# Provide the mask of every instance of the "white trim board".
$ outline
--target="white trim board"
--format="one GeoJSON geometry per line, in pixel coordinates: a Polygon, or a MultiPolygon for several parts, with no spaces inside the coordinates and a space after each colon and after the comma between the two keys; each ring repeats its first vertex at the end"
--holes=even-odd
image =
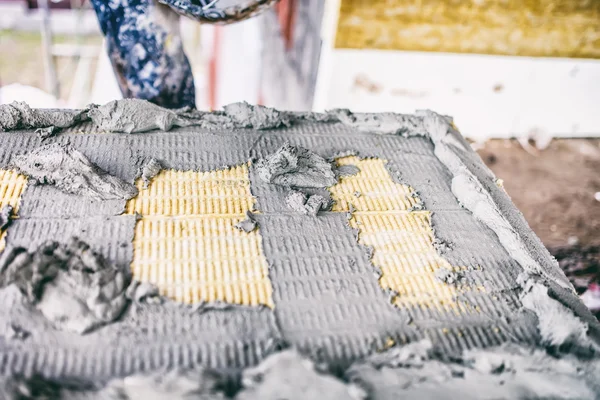
{"type": "Polygon", "coordinates": [[[341,4],[341,0],[327,0],[324,9],[320,35],[322,40],[319,61],[317,77],[313,102],[313,109],[321,110],[327,106],[328,99],[329,81],[332,74],[333,52],[337,29],[341,4]]]}
{"type": "Polygon", "coordinates": [[[418,109],[431,109],[454,117],[456,124],[464,135],[479,141],[491,137],[503,137],[521,136],[533,130],[541,130],[558,137],[573,137],[600,136],[600,60],[553,58],[542,58],[370,50],[351,50],[331,49],[324,45],[323,52],[331,52],[327,57],[328,68],[320,71],[314,107],[317,111],[333,108],[348,108],[355,111],[388,111],[411,113],[418,109]],[[372,84],[370,90],[355,83],[358,76],[372,84]]]}

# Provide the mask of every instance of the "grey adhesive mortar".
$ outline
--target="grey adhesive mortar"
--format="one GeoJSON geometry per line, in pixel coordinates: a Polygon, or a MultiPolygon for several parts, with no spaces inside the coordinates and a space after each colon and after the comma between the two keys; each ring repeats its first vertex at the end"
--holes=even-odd
{"type": "Polygon", "coordinates": [[[260,130],[275,128],[289,124],[284,114],[277,110],[265,107],[256,107],[247,103],[236,103],[226,106],[223,112],[207,113],[184,109],[180,110],[168,110],[147,101],[138,99],[124,99],[112,101],[102,106],[91,106],[87,112],[88,116],[100,131],[123,133],[137,133],[155,130],[169,131],[174,127],[183,127],[196,126],[209,129],[238,128],[236,129],[249,128],[260,130]]]}
{"type": "Polygon", "coordinates": [[[91,121],[95,130],[102,132],[127,133],[140,133],[156,130],[168,131],[175,127],[186,127],[193,126],[209,129],[238,129],[249,128],[259,130],[276,128],[289,125],[288,115],[273,108],[251,105],[245,102],[235,103],[224,107],[224,111],[208,113],[190,109],[168,110],[142,99],[122,99],[109,102],[101,106],[93,104],[82,110],[31,109],[25,102],[14,102],[10,104],[0,105],[0,131],[7,131],[32,128],[37,130],[39,139],[46,139],[52,136],[57,129],[64,129],[71,128],[83,122],[91,121]]]}
{"type": "Polygon", "coordinates": [[[59,128],[67,128],[87,119],[86,110],[56,110],[34,109],[30,108],[26,103],[16,101],[10,104],[4,104],[0,105],[0,131],[9,130],[33,128],[46,128],[50,127],[59,128]]]}
{"type": "Polygon", "coordinates": [[[138,192],[137,188],[115,176],[108,173],[89,161],[81,152],[68,145],[55,143],[39,147],[27,153],[15,155],[11,159],[11,165],[20,173],[29,177],[29,181],[38,184],[49,184],[68,194],[86,197],[96,200],[127,200],[136,196],[138,192]]]}
{"type": "Polygon", "coordinates": [[[7,228],[10,223],[11,223],[11,219],[13,215],[13,208],[11,205],[7,205],[1,208],[0,209],[0,232],[7,228]]]}
{"type": "Polygon", "coordinates": [[[147,189],[153,178],[159,174],[163,167],[159,161],[153,158],[143,161],[141,168],[141,177],[143,184],[143,189],[147,189]]]}
{"type": "Polygon", "coordinates": [[[10,286],[0,292],[2,303],[0,333],[5,339],[14,327],[29,333],[27,338],[6,340],[2,343],[2,374],[20,373],[27,376],[36,373],[55,380],[75,379],[80,382],[102,383],[116,377],[153,371],[159,369],[190,368],[206,365],[225,371],[256,364],[259,360],[278,348],[281,339],[271,313],[264,308],[197,306],[186,306],[166,301],[159,303],[133,300],[118,321],[82,335],[78,333],[59,330],[26,299],[16,287],[10,286]]]}
{"type": "Polygon", "coordinates": [[[337,180],[331,164],[318,155],[304,148],[296,146],[291,146],[286,143],[274,153],[262,158],[257,162],[256,169],[261,179],[265,182],[288,187],[321,188],[329,187],[335,184],[337,180]]]}
{"type": "Polygon", "coordinates": [[[216,371],[202,368],[190,369],[179,368],[113,379],[105,387],[88,388],[48,381],[39,378],[27,379],[19,377],[0,379],[3,398],[16,400],[25,398],[111,400],[144,400],[148,399],[199,400],[275,400],[279,399],[302,400],[316,399],[363,400],[371,399],[388,400],[403,398],[436,399],[454,398],[499,400],[528,399],[593,400],[600,394],[600,387],[596,378],[600,370],[599,361],[583,362],[571,356],[556,358],[536,349],[510,344],[492,348],[469,350],[452,359],[440,355],[427,339],[407,345],[396,347],[353,363],[341,377],[332,375],[329,371],[293,349],[281,351],[269,356],[257,366],[243,371],[239,386],[232,390],[223,390],[231,385],[231,381],[216,371]]]}
{"type": "Polygon", "coordinates": [[[346,373],[349,381],[361,387],[375,399],[387,400],[402,398],[437,399],[444,398],[481,399],[595,399],[600,393],[600,388],[595,378],[600,370],[600,362],[596,360],[589,362],[579,360],[573,357],[555,358],[540,350],[509,344],[493,348],[468,350],[452,360],[436,355],[431,343],[426,340],[389,350],[383,353],[374,355],[352,365],[346,373]]]}
{"type": "MultiPolygon", "coordinates": [[[[523,317],[518,313],[517,296],[510,291],[517,286],[516,279],[520,267],[498,245],[493,233],[471,217],[469,212],[461,208],[450,190],[448,173],[434,155],[432,143],[421,137],[402,139],[386,136],[353,133],[350,137],[348,128],[340,124],[328,124],[324,126],[305,125],[302,132],[280,132],[276,134],[263,134],[263,138],[255,147],[254,157],[273,153],[286,142],[317,151],[320,155],[331,158],[339,154],[357,153],[365,157],[380,157],[387,160],[392,178],[416,188],[427,209],[434,211],[434,225],[437,234],[455,243],[451,253],[444,257],[454,265],[482,265],[487,277],[480,270],[469,273],[478,284],[487,283],[489,291],[506,302],[489,301],[489,294],[472,293],[466,296],[473,306],[480,306],[482,311],[460,318],[419,307],[403,310],[405,319],[409,314],[413,325],[380,332],[379,337],[417,337],[416,328],[420,327],[422,333],[439,341],[449,350],[459,351],[464,346],[482,346],[502,343],[509,337],[516,337],[522,340],[531,340],[535,333],[535,325],[518,323],[523,317]],[[458,326],[467,332],[468,340],[458,339],[442,332],[442,328],[458,326]],[[490,318],[500,311],[507,319],[490,318]],[[472,249],[486,248],[484,255],[472,249]],[[397,171],[402,171],[400,179],[397,171]]],[[[276,288],[282,280],[306,282],[304,291],[311,290],[307,297],[315,296],[319,289],[308,289],[319,269],[325,269],[313,260],[320,259],[327,260],[325,249],[330,249],[331,258],[342,257],[342,263],[359,266],[358,276],[373,280],[373,297],[389,304],[389,299],[376,284],[377,271],[366,259],[359,261],[344,258],[348,251],[341,245],[320,246],[311,231],[309,239],[296,233],[309,228],[293,224],[290,217],[282,215],[274,225],[285,227],[299,237],[294,238],[278,232],[272,240],[282,241],[278,245],[281,249],[298,248],[297,253],[304,255],[312,261],[304,263],[315,266],[306,272],[292,264],[282,271],[282,278],[272,279],[276,288]]],[[[252,193],[258,198],[257,209],[267,213],[290,214],[285,201],[287,189],[264,183],[258,176],[251,174],[252,193]]],[[[341,229],[345,226],[352,248],[356,247],[356,233],[347,228],[346,216],[340,213],[332,213],[326,217],[339,222],[335,225],[321,227],[325,244],[331,240],[340,240],[341,229]]],[[[353,269],[330,262],[335,278],[345,280],[353,269]]],[[[331,316],[314,322],[316,329],[326,332],[336,319],[331,316]]],[[[362,301],[361,308],[367,307],[367,294],[362,293],[356,301],[362,301]]],[[[302,321],[296,328],[306,327],[309,332],[313,322],[302,321]]],[[[371,351],[364,343],[360,348],[360,354],[371,351]]],[[[271,245],[265,245],[267,260],[273,258],[269,254],[271,245]]],[[[325,212],[316,219],[324,224],[325,212]]],[[[297,302],[292,301],[289,308],[298,308],[297,302]]],[[[286,284],[280,291],[286,293],[290,291],[286,284]]],[[[351,315],[352,311],[341,311],[341,315],[351,315]]],[[[280,270],[271,265],[271,274],[280,270]]],[[[272,229],[264,228],[263,236],[272,229]]],[[[367,308],[374,316],[378,312],[367,308]]],[[[281,327],[285,326],[284,320],[280,318],[281,327]]],[[[364,342],[377,340],[371,337],[364,342]]],[[[361,256],[365,254],[364,249],[360,249],[361,256]]],[[[289,257],[295,259],[298,255],[294,254],[289,257]]],[[[284,307],[279,303],[278,310],[284,307]]]]}
{"type": "Polygon", "coordinates": [[[124,99],[120,101],[112,101],[102,106],[93,106],[88,112],[88,116],[99,129],[108,132],[136,133],[159,129],[164,131],[168,131],[175,126],[186,126],[191,125],[189,121],[180,116],[174,111],[165,109],[147,101],[135,99],[124,99]]]}
{"type": "MultiPolygon", "coordinates": [[[[0,320],[8,337],[16,327],[31,334],[24,339],[3,341],[0,372],[38,373],[54,378],[74,377],[83,380],[106,379],[169,367],[202,365],[217,369],[244,368],[258,363],[279,343],[286,342],[314,358],[342,369],[383,347],[389,338],[397,343],[428,338],[445,354],[461,354],[466,349],[496,346],[511,340],[565,350],[574,342],[591,340],[598,325],[570,289],[564,287],[563,276],[545,249],[537,247],[535,235],[513,215],[517,212],[505,193],[498,189],[480,161],[446,123],[446,132],[438,124],[425,129],[423,116],[365,115],[336,111],[329,114],[284,114],[289,127],[258,132],[251,129],[188,127],[136,135],[100,134],[62,134],[46,141],[70,144],[102,169],[131,184],[140,173],[138,160],[156,158],[167,169],[207,171],[257,160],[273,154],[286,143],[306,148],[329,161],[346,154],[385,159],[392,179],[415,188],[426,209],[433,211],[432,222],[438,240],[446,244],[442,256],[454,266],[466,266],[465,277],[470,284],[485,286],[485,292],[467,290],[456,301],[464,301],[480,311],[458,315],[418,306],[400,309],[391,305],[389,296],[378,284],[378,271],[369,260],[369,251],[357,243],[357,233],[348,227],[346,213],[322,212],[316,217],[295,214],[284,201],[290,189],[264,182],[251,167],[251,192],[257,199],[256,214],[273,289],[274,309],[235,307],[197,312],[191,307],[169,302],[162,304],[134,304],[120,320],[83,336],[56,331],[26,303],[22,295],[13,288],[0,289],[0,320]],[[540,284],[550,289],[545,293],[526,291],[526,283],[536,273],[540,284]],[[563,310],[562,320],[569,328],[555,326],[548,313],[563,310]],[[490,194],[486,199],[471,203],[469,192],[490,194]],[[478,210],[482,203],[491,210],[492,220],[478,210]],[[571,334],[559,335],[566,328],[571,334]]],[[[126,266],[131,260],[135,216],[119,216],[125,202],[109,207],[80,197],[60,197],[56,193],[44,192],[49,201],[39,201],[40,193],[27,189],[23,196],[21,217],[8,230],[9,245],[26,245],[37,237],[79,234],[84,220],[91,227],[103,226],[101,221],[111,221],[114,230],[108,235],[78,235],[108,259],[126,266]],[[80,212],[67,220],[71,208],[80,212]]],[[[0,132],[0,166],[7,166],[12,154],[28,152],[42,143],[33,132],[0,132]]]]}
{"type": "Polygon", "coordinates": [[[325,211],[331,208],[331,201],[332,200],[318,194],[308,195],[300,191],[295,190],[291,190],[286,197],[286,202],[290,209],[305,215],[317,216],[320,211],[325,211]]]}
{"type": "Polygon", "coordinates": [[[246,212],[246,218],[235,225],[235,229],[236,228],[247,233],[254,231],[258,226],[258,224],[255,219],[254,215],[250,212],[248,212],[250,211],[246,212]]]}
{"type": "Polygon", "coordinates": [[[87,244],[74,238],[67,246],[56,242],[47,242],[40,246],[33,253],[24,248],[10,248],[4,251],[0,259],[0,269],[2,276],[0,287],[4,288],[10,285],[16,285],[24,296],[58,329],[81,333],[87,332],[103,324],[112,322],[122,314],[127,304],[126,291],[129,284],[130,274],[128,270],[115,268],[92,251],[87,244]]]}
{"type": "MultiPolygon", "coordinates": [[[[173,303],[130,307],[117,323],[80,335],[59,331],[17,292],[10,287],[0,291],[0,317],[6,337],[13,336],[15,328],[29,333],[25,340],[11,340],[1,345],[5,359],[0,362],[0,372],[40,373],[49,377],[59,378],[63,376],[100,381],[162,367],[193,367],[204,363],[226,369],[253,365],[281,341],[272,313],[262,308],[196,308],[173,303]]],[[[132,242],[136,220],[135,215],[121,215],[125,206],[125,200],[96,201],[84,196],[66,194],[51,186],[28,186],[21,199],[20,217],[11,228],[7,238],[8,246],[24,246],[32,249],[47,240],[57,240],[66,243],[72,235],[89,243],[110,262],[127,268],[133,257],[132,242]]],[[[143,174],[139,165],[139,159],[159,159],[165,168],[212,170],[248,159],[249,147],[231,159],[214,155],[221,145],[224,155],[235,137],[210,146],[211,138],[219,136],[214,132],[203,134],[182,132],[175,146],[162,146],[163,135],[149,133],[141,143],[130,135],[78,134],[63,134],[51,139],[50,143],[69,144],[107,172],[131,184],[138,175],[143,174]]],[[[34,134],[9,132],[0,136],[0,160],[5,168],[9,167],[12,154],[24,154],[42,144],[34,134]]]]}

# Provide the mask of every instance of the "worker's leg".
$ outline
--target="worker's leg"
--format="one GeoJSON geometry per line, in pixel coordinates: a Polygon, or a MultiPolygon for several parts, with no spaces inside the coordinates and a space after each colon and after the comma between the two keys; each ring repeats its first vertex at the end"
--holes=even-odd
{"type": "Polygon", "coordinates": [[[178,108],[186,106],[195,106],[195,89],[190,64],[184,53],[178,25],[179,16],[168,7],[157,3],[155,0],[91,0],[97,14],[101,28],[106,38],[109,55],[122,92],[125,97],[145,99],[162,106],[172,108],[178,108]]]}

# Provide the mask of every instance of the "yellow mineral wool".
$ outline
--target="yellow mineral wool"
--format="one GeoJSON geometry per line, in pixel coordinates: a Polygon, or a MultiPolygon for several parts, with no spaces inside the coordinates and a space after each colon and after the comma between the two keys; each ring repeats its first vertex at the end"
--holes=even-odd
{"type": "Polygon", "coordinates": [[[336,48],[365,48],[422,51],[552,57],[600,58],[600,41],[596,38],[600,29],[600,1],[541,0],[487,0],[483,1],[461,0],[450,1],[444,0],[341,0],[340,14],[336,36],[336,48]]]}
{"type": "MultiPolygon", "coordinates": [[[[7,205],[14,207],[13,213],[16,214],[19,206],[21,196],[27,184],[27,177],[11,170],[0,169],[0,209],[7,205]]],[[[5,245],[6,231],[0,231],[0,251],[4,250],[5,245]]]]}
{"type": "Polygon", "coordinates": [[[362,159],[352,156],[337,159],[337,165],[354,165],[360,170],[356,175],[342,177],[338,183],[329,189],[336,202],[332,211],[351,212],[350,226],[359,230],[358,239],[359,243],[373,248],[372,263],[381,270],[382,275],[379,281],[382,288],[392,290],[398,293],[392,302],[399,307],[412,305],[444,310],[465,311],[465,307],[454,300],[457,293],[457,287],[437,281],[435,271],[441,268],[456,272],[461,269],[452,266],[438,254],[433,244],[434,236],[431,226],[431,213],[427,211],[412,211],[420,203],[417,194],[411,187],[394,182],[385,167],[385,161],[380,159],[362,159]]]}
{"type": "Polygon", "coordinates": [[[140,194],[127,202],[126,210],[128,214],[138,213],[142,218],[137,222],[133,245],[134,253],[131,269],[135,279],[155,284],[163,294],[177,301],[188,303],[222,301],[234,304],[272,306],[272,288],[268,275],[268,266],[262,250],[262,240],[258,229],[248,233],[238,230],[234,226],[245,218],[245,213],[252,210],[255,200],[251,194],[247,164],[231,168],[206,172],[163,170],[152,181],[146,190],[141,179],[137,183],[140,194]]]}

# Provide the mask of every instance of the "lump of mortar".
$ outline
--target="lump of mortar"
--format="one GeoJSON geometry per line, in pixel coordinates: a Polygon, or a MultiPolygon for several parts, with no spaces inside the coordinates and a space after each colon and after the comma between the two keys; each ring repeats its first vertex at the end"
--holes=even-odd
{"type": "Polygon", "coordinates": [[[433,346],[430,340],[425,339],[403,346],[398,346],[390,348],[389,350],[371,355],[368,359],[368,363],[372,366],[378,369],[384,367],[384,366],[393,368],[404,367],[422,367],[433,351],[433,346]]]}
{"type": "Polygon", "coordinates": [[[6,228],[8,227],[11,222],[11,218],[13,214],[13,207],[10,205],[6,205],[0,209],[0,232],[1,232],[6,228]]]}
{"type": "Polygon", "coordinates": [[[322,210],[325,211],[331,208],[331,202],[326,198],[320,195],[316,194],[308,196],[299,191],[291,190],[286,197],[286,204],[294,211],[301,214],[313,216],[317,216],[318,212],[322,210]]]}
{"type": "Polygon", "coordinates": [[[251,105],[246,102],[239,102],[223,106],[224,110],[227,116],[230,117],[238,128],[252,128],[258,130],[277,128],[283,126],[289,126],[290,122],[284,113],[272,108],[261,106],[255,106],[251,105]]]}
{"type": "Polygon", "coordinates": [[[120,316],[127,306],[126,291],[129,278],[124,272],[109,265],[85,243],[74,237],[67,245],[48,241],[30,253],[25,248],[12,248],[4,251],[0,259],[0,287],[5,287],[13,283],[41,313],[58,328],[83,334],[99,326],[113,321],[120,316]]]}
{"type": "Polygon", "coordinates": [[[554,348],[565,347],[585,348],[592,349],[592,341],[588,338],[587,334],[589,327],[569,309],[557,300],[549,296],[548,288],[542,284],[537,282],[533,279],[530,279],[525,282],[521,299],[523,307],[533,312],[538,317],[538,328],[543,344],[554,348]]]}
{"type": "Polygon", "coordinates": [[[573,357],[558,359],[549,355],[543,350],[526,348],[513,344],[492,348],[468,350],[461,355],[450,360],[438,357],[428,341],[421,341],[398,348],[393,348],[381,354],[374,355],[352,365],[346,373],[346,379],[360,386],[369,394],[369,398],[387,400],[402,398],[435,399],[445,398],[476,399],[596,399],[600,393],[594,377],[600,370],[600,360],[581,361],[573,357]]]}
{"type": "Polygon", "coordinates": [[[421,211],[425,209],[425,208],[424,204],[422,202],[418,202],[409,208],[408,212],[421,211]]]}
{"type": "Polygon", "coordinates": [[[133,375],[123,378],[112,379],[103,389],[99,390],[92,383],[72,381],[55,382],[36,376],[30,378],[16,377],[0,377],[0,399],[5,400],[55,400],[59,399],[70,400],[79,400],[83,399],[94,400],[161,400],[165,399],[182,400],[223,400],[227,398],[220,389],[228,383],[221,376],[206,369],[198,369],[190,370],[176,369],[168,371],[164,371],[133,375]]]}
{"type": "Polygon", "coordinates": [[[44,140],[48,138],[53,136],[56,132],[57,130],[56,128],[52,126],[52,127],[43,128],[39,128],[35,130],[35,132],[40,139],[44,140]]]}
{"type": "Polygon", "coordinates": [[[287,112],[287,117],[293,122],[301,121],[314,122],[322,122],[320,123],[329,122],[339,122],[339,118],[335,114],[337,110],[333,110],[335,111],[323,113],[311,112],[287,112]]]}
{"type": "Polygon", "coordinates": [[[299,191],[291,190],[286,197],[286,203],[288,207],[297,212],[305,215],[306,211],[305,207],[307,200],[307,196],[303,193],[299,191]]]}
{"type": "Polygon", "coordinates": [[[20,376],[14,377],[10,377],[0,377],[0,399],[5,400],[52,400],[61,399],[60,394],[60,389],[59,385],[47,381],[40,377],[36,376],[25,378],[20,376]]]}
{"type": "Polygon", "coordinates": [[[334,400],[365,399],[364,393],[357,387],[345,383],[330,375],[318,371],[314,363],[294,350],[287,350],[272,355],[267,358],[259,365],[245,370],[242,375],[242,382],[244,389],[236,395],[236,400],[275,400],[279,399],[296,400],[323,399],[334,400]]]}
{"type": "Polygon", "coordinates": [[[438,253],[438,254],[443,255],[448,252],[452,250],[454,246],[453,243],[436,237],[436,238],[433,243],[434,247],[438,253]]]}
{"type": "Polygon", "coordinates": [[[220,389],[223,379],[215,373],[205,369],[185,370],[176,369],[166,372],[162,371],[144,375],[135,375],[112,381],[95,397],[99,400],[161,400],[165,399],[174,400],[215,400],[226,399],[220,389]]]}
{"type": "Polygon", "coordinates": [[[22,120],[20,110],[14,106],[22,104],[28,107],[25,103],[14,102],[11,104],[0,104],[0,131],[5,131],[9,130],[18,129],[21,125],[22,120]]]}
{"type": "Polygon", "coordinates": [[[423,118],[413,115],[404,115],[393,113],[353,113],[346,109],[338,109],[327,112],[334,116],[341,122],[346,125],[354,128],[360,131],[371,133],[384,134],[426,135],[427,131],[423,126],[423,118]]]}
{"type": "Polygon", "coordinates": [[[0,131],[8,130],[23,129],[51,128],[50,132],[55,131],[52,128],[66,128],[88,119],[87,110],[65,110],[43,109],[32,109],[24,102],[18,102],[16,101],[9,104],[0,105],[0,131]]]}
{"type": "Polygon", "coordinates": [[[137,99],[123,99],[111,101],[102,106],[93,105],[89,106],[88,115],[97,127],[108,132],[123,133],[133,133],[144,132],[159,129],[165,131],[169,130],[175,126],[189,126],[194,124],[192,121],[182,116],[171,110],[166,109],[145,100],[137,99]]]}
{"type": "Polygon", "coordinates": [[[235,225],[235,229],[236,228],[247,233],[249,233],[256,229],[258,225],[250,211],[246,211],[246,218],[235,225]]]}
{"type": "Polygon", "coordinates": [[[453,176],[451,183],[452,192],[461,205],[472,213],[474,217],[490,228],[497,236],[501,244],[511,257],[529,274],[542,276],[568,290],[572,290],[572,287],[564,274],[556,264],[551,268],[546,268],[540,264],[539,260],[529,248],[523,237],[523,227],[515,226],[509,220],[500,207],[498,200],[493,196],[472,171],[475,166],[464,162],[460,155],[464,151],[470,152],[468,144],[453,127],[451,118],[439,115],[431,111],[420,111],[419,114],[422,118],[423,126],[434,144],[436,157],[449,169],[453,176]]]}
{"type": "Polygon", "coordinates": [[[160,301],[159,297],[160,295],[158,287],[148,282],[132,281],[127,289],[126,293],[126,297],[137,303],[148,302],[152,299],[160,301]]]}
{"type": "Polygon", "coordinates": [[[151,159],[146,160],[142,166],[141,171],[141,177],[143,184],[143,189],[147,189],[152,179],[159,174],[163,167],[159,161],[153,158],[149,158],[151,159]]]}
{"type": "Polygon", "coordinates": [[[445,268],[440,268],[435,271],[435,276],[437,280],[443,283],[449,284],[460,285],[465,283],[465,278],[463,274],[459,272],[449,270],[445,268]]]}
{"type": "Polygon", "coordinates": [[[79,151],[69,146],[55,143],[39,147],[26,154],[13,156],[11,162],[19,171],[40,184],[50,184],[67,193],[88,197],[99,200],[109,200],[114,199],[125,200],[130,199],[139,193],[135,186],[125,182],[118,178],[107,173],[91,162],[79,151]]]}
{"type": "Polygon", "coordinates": [[[32,334],[21,327],[17,325],[11,324],[8,328],[6,337],[10,339],[20,340],[24,340],[25,339],[31,335],[32,334]]]}
{"type": "Polygon", "coordinates": [[[360,170],[357,166],[353,165],[343,165],[336,168],[336,175],[341,177],[346,176],[352,176],[357,174],[361,171],[360,170]]]}
{"type": "Polygon", "coordinates": [[[337,179],[332,169],[332,165],[320,156],[304,148],[286,143],[274,153],[258,161],[256,168],[261,179],[266,182],[283,186],[294,187],[323,188],[331,186],[337,183],[337,179]]]}

